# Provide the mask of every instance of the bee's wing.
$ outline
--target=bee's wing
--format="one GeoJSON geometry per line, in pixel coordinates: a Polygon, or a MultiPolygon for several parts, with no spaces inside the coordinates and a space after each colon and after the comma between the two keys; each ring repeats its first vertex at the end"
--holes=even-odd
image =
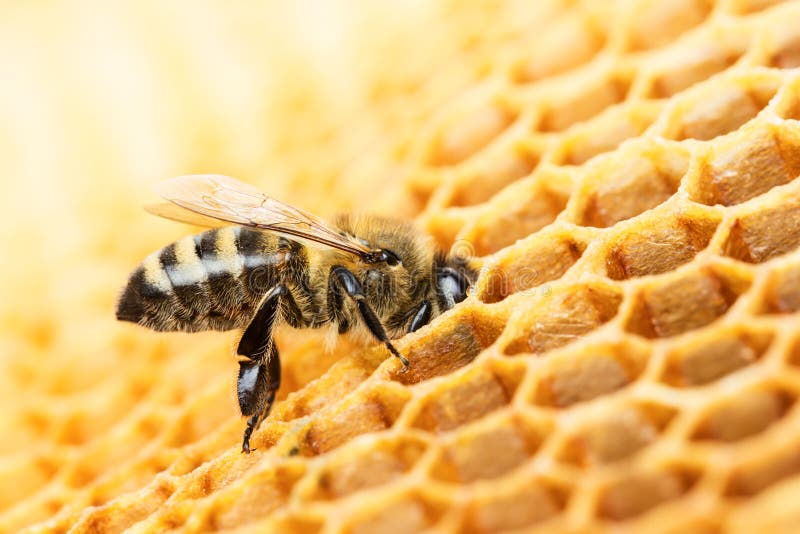
{"type": "Polygon", "coordinates": [[[157,216],[174,221],[192,225],[210,228],[215,228],[225,226],[226,222],[219,219],[208,217],[181,207],[176,204],[169,202],[162,202],[147,205],[144,207],[145,211],[157,216]]]}
{"type": "MultiPolygon", "coordinates": [[[[335,248],[360,256],[371,253],[371,249],[314,215],[269,197],[254,187],[229,177],[221,175],[188,175],[170,179],[157,184],[155,191],[167,200],[184,209],[207,218],[267,230],[291,237],[308,240],[335,248]]],[[[176,219],[174,212],[166,217],[176,219]]],[[[185,221],[185,216],[178,219],[185,221]]]]}

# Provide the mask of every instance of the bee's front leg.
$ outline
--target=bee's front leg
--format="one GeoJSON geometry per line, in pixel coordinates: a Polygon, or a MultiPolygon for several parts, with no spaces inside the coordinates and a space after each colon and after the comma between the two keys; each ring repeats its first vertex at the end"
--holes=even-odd
{"type": "Polygon", "coordinates": [[[407,370],[409,366],[408,360],[400,354],[390,341],[386,332],[378,317],[367,301],[362,286],[353,273],[346,268],[341,266],[334,266],[331,270],[331,275],[349,297],[356,303],[359,314],[373,336],[383,343],[392,354],[400,360],[403,365],[403,371],[407,370]]]}

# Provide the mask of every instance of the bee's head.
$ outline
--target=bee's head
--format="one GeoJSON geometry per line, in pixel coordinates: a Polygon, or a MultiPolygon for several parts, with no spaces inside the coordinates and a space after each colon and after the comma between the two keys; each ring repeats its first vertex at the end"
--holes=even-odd
{"type": "Polygon", "coordinates": [[[477,273],[469,264],[467,258],[453,256],[438,255],[435,262],[435,284],[441,310],[448,310],[466,298],[469,289],[477,277],[477,273]]]}

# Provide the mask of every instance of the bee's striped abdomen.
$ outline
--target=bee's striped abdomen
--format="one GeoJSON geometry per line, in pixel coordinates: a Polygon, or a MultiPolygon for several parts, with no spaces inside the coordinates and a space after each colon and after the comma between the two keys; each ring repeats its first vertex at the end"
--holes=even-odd
{"type": "Polygon", "coordinates": [[[119,301],[117,315],[119,319],[135,322],[156,330],[171,330],[194,331],[213,329],[224,330],[241,327],[247,324],[260,298],[277,280],[287,254],[281,248],[277,237],[260,231],[239,227],[227,227],[184,238],[149,256],[132,275],[119,301]]]}
{"type": "Polygon", "coordinates": [[[286,252],[280,252],[280,246],[281,239],[275,235],[240,227],[236,240],[238,256],[242,264],[239,280],[242,291],[245,297],[256,304],[261,298],[277,281],[275,268],[285,260],[286,252]],[[265,249],[271,250],[273,254],[264,254],[265,249]]]}
{"type": "Polygon", "coordinates": [[[217,230],[212,230],[199,235],[201,259],[206,271],[208,289],[212,296],[217,309],[230,312],[243,305],[247,299],[246,294],[238,281],[244,265],[237,247],[239,232],[238,228],[224,228],[217,230]]]}

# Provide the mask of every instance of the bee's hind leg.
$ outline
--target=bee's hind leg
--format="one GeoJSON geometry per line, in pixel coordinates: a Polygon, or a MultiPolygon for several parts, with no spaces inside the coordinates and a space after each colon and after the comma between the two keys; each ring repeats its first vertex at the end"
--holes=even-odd
{"type": "Polygon", "coordinates": [[[239,378],[237,386],[240,405],[243,415],[251,415],[247,422],[247,426],[244,432],[241,452],[248,453],[255,449],[250,448],[250,438],[253,432],[258,429],[261,423],[269,414],[275,399],[276,393],[280,385],[280,360],[277,348],[273,342],[266,364],[260,364],[253,370],[254,366],[247,367],[249,363],[245,362],[240,364],[239,378]],[[248,386],[252,383],[252,378],[247,376],[247,372],[256,374],[254,387],[248,390],[248,386]]]}
{"type": "Polygon", "coordinates": [[[303,320],[287,286],[279,285],[268,292],[261,301],[258,310],[245,330],[237,348],[240,366],[237,383],[237,395],[242,414],[249,417],[242,444],[242,452],[247,453],[251,452],[250,437],[270,411],[280,384],[280,358],[272,336],[274,326],[281,309],[281,299],[287,300],[289,314],[294,314],[293,320],[297,322],[303,320]]]}

